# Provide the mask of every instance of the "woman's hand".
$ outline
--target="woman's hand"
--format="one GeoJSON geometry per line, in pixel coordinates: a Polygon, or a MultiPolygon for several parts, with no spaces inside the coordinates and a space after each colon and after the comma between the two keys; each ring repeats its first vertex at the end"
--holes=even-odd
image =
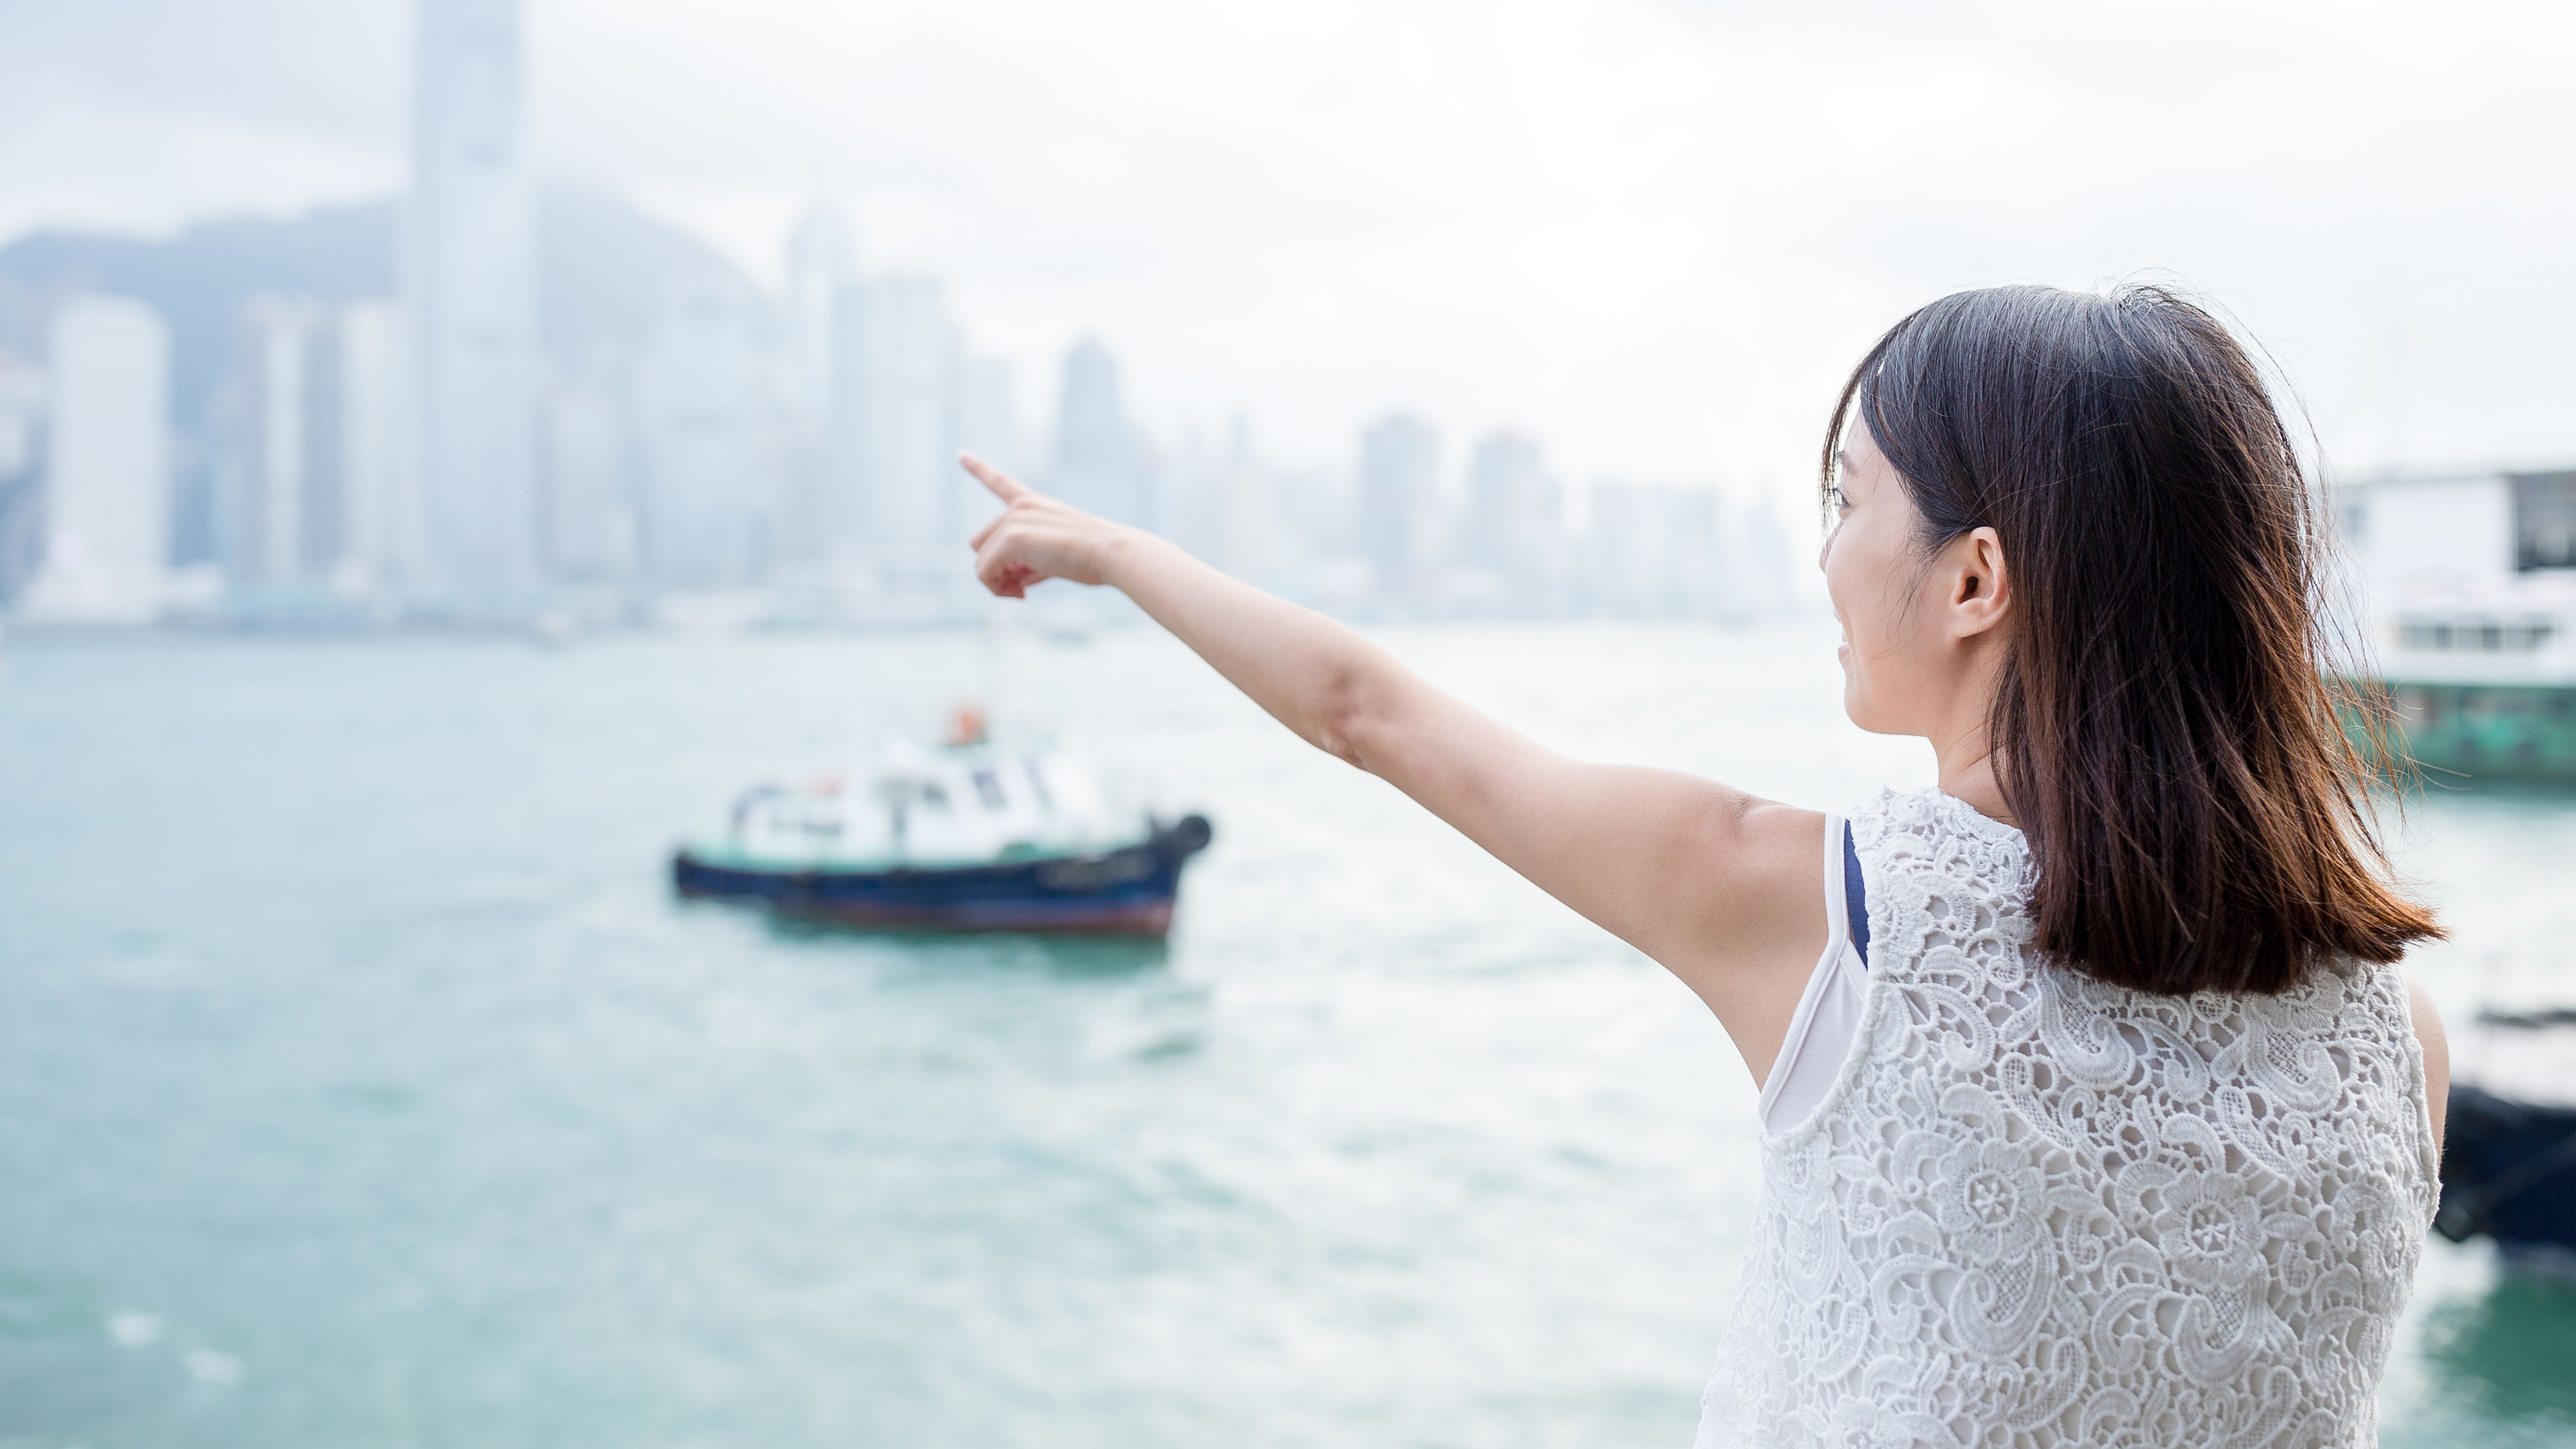
{"type": "Polygon", "coordinates": [[[1128,530],[1028,488],[970,453],[959,454],[961,464],[1003,502],[1006,508],[972,538],[978,579],[993,595],[1021,599],[1029,586],[1053,577],[1093,586],[1106,582],[1107,558],[1128,530]]]}

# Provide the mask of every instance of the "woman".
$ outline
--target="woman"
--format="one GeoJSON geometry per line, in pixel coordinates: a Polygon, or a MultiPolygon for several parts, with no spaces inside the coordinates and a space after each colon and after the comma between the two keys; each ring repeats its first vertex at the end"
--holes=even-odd
{"type": "Polygon", "coordinates": [[[1899,322],[1854,370],[1829,428],[1823,488],[1837,519],[1819,561],[1844,635],[1845,709],[1864,730],[1925,736],[1938,758],[1939,787],[1822,814],[1677,773],[1570,761],[1431,687],[1356,633],[1223,576],[1155,537],[1094,519],[966,460],[1008,506],[975,540],[980,581],[1007,597],[1046,577],[1118,587],[1305,740],[1392,783],[1541,887],[1673,971],[1717,1014],[1761,1088],[1764,1179],[1739,1299],[1703,1409],[1701,1444],[2371,1444],[2375,1390],[2433,1207],[2447,1061],[2437,1017],[2393,963],[2440,928],[2390,886],[2361,773],[2323,676],[2322,525],[2287,432],[2246,352],[2207,312],[2154,287],[2098,296],[2027,287],[1958,293],[1899,322]]]}

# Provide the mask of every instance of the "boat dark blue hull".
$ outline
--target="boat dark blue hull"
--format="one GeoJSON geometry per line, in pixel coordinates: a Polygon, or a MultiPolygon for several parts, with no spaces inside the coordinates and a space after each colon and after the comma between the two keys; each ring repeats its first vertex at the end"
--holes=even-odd
{"type": "Polygon", "coordinates": [[[2462,1084],[2450,1090],[2437,1229],[2455,1242],[2481,1232],[2494,1237],[2503,1250],[2576,1264],[2576,1108],[2527,1103],[2462,1084]]]}
{"type": "Polygon", "coordinates": [[[740,901],[789,914],[863,925],[913,929],[1042,931],[1162,935],[1169,929],[1183,865],[1213,838],[1206,818],[1194,815],[1157,828],[1139,844],[1091,855],[949,868],[901,868],[881,871],[759,869],[705,860],[683,848],[672,859],[673,887],[683,897],[740,901]]]}

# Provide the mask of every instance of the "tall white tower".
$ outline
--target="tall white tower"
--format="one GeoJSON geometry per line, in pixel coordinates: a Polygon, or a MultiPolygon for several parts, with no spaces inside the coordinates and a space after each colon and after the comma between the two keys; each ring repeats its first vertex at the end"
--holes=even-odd
{"type": "Polygon", "coordinates": [[[853,246],[848,228],[829,203],[817,202],[800,220],[789,237],[787,291],[784,308],[786,354],[783,391],[785,432],[776,542],[781,560],[846,562],[861,534],[853,425],[837,414],[843,403],[844,310],[855,281],[853,246]]]}
{"type": "Polygon", "coordinates": [[[349,582],[369,588],[411,579],[421,574],[423,545],[415,473],[419,453],[411,419],[418,392],[413,380],[415,354],[403,309],[388,300],[369,300],[351,303],[341,314],[340,332],[343,475],[347,491],[344,570],[349,582]]]}
{"type": "Polygon", "coordinates": [[[788,290],[785,309],[790,356],[789,403],[804,418],[819,419],[832,406],[841,303],[855,276],[854,248],[850,232],[837,211],[826,203],[817,203],[799,221],[790,236],[788,290]]]}
{"type": "Polygon", "coordinates": [[[415,61],[414,173],[404,251],[405,286],[417,349],[419,485],[424,584],[439,593],[487,601],[537,582],[534,401],[536,329],[533,201],[522,128],[522,54],[517,0],[419,0],[415,61]]]}
{"type": "Polygon", "coordinates": [[[49,344],[52,385],[51,452],[47,481],[50,518],[45,558],[24,602],[30,616],[94,623],[141,623],[155,617],[164,602],[169,536],[170,335],[160,313],[139,300],[92,296],[64,302],[53,320],[49,344]]]}
{"type": "Polygon", "coordinates": [[[938,283],[928,277],[893,275],[872,279],[850,292],[836,374],[842,399],[836,411],[855,486],[834,516],[835,544],[873,570],[882,593],[929,603],[956,593],[968,574],[957,563],[963,490],[973,485],[956,466],[955,389],[960,339],[938,283]]]}
{"type": "Polygon", "coordinates": [[[646,359],[642,392],[646,447],[644,539],[646,560],[658,581],[684,585],[737,585],[751,581],[757,570],[760,515],[752,420],[753,358],[749,302],[718,281],[676,283],[665,296],[655,341],[646,359]]]}
{"type": "Polygon", "coordinates": [[[1065,357],[1051,488],[1069,502],[1115,521],[1154,526],[1136,433],[1124,410],[1117,362],[1096,336],[1080,339],[1065,357]]]}

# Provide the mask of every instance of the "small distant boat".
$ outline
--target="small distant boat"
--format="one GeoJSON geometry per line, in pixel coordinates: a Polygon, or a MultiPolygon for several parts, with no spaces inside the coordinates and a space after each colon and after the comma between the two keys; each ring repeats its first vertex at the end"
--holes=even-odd
{"type": "Polygon", "coordinates": [[[737,799],[725,835],[686,844],[672,857],[672,885],[681,896],[743,902],[798,916],[889,928],[1111,933],[1162,936],[1170,927],[1183,866],[1213,838],[1207,818],[1193,813],[1173,820],[1110,808],[1090,773],[1061,751],[1006,749],[983,740],[979,721],[967,720],[959,741],[934,751],[897,745],[872,768],[794,788],[764,784],[737,799]]]}
{"type": "Polygon", "coordinates": [[[2454,1242],[2482,1233],[2495,1239],[2506,1261],[2554,1276],[2576,1276],[2576,1008],[2519,1013],[2484,1012],[2463,1042],[2462,1066],[2450,1093],[2437,1230],[2454,1242]]]}

